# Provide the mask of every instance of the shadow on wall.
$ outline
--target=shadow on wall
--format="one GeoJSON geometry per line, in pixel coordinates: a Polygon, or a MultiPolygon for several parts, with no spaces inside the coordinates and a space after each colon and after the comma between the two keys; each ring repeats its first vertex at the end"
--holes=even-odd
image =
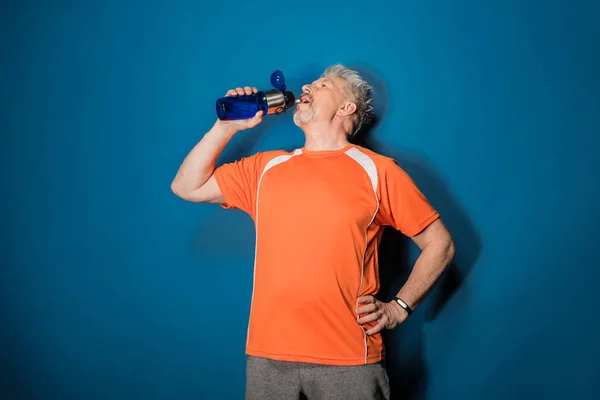
{"type": "MultiPolygon", "coordinates": [[[[478,233],[465,210],[456,199],[449,188],[435,170],[422,159],[405,151],[392,148],[371,138],[370,134],[385,117],[389,103],[385,83],[374,69],[367,66],[355,68],[374,89],[376,115],[372,122],[354,137],[352,142],[394,159],[411,177],[419,188],[439,212],[455,241],[457,252],[455,259],[440,278],[427,298],[413,315],[397,330],[383,332],[387,356],[386,365],[390,380],[393,399],[424,399],[428,381],[424,358],[423,335],[423,325],[427,322],[434,320],[460,286],[476,261],[481,251],[481,241],[478,233]]],[[[409,254],[410,247],[419,250],[411,240],[392,228],[386,227],[379,250],[381,289],[378,298],[383,301],[390,301],[403,285],[411,271],[414,261],[409,254]]]]}

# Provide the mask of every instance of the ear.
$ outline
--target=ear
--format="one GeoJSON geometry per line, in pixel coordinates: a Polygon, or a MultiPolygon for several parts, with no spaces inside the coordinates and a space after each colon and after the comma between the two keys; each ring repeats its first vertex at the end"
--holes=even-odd
{"type": "Polygon", "coordinates": [[[339,108],[337,112],[338,115],[343,116],[348,116],[354,113],[354,111],[355,113],[357,108],[355,103],[353,102],[347,101],[343,103],[342,103],[339,108]]]}

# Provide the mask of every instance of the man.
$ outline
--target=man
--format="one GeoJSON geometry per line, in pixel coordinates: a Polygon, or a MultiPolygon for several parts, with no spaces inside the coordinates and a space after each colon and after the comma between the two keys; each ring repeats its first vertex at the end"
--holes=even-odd
{"type": "MultiPolygon", "coordinates": [[[[292,152],[278,151],[261,152],[215,169],[216,160],[228,142],[237,132],[254,127],[262,121],[261,111],[251,119],[240,121],[217,121],[186,157],[172,183],[173,192],[187,201],[220,204],[224,207],[243,210],[254,219],[256,231],[254,282],[247,342],[246,399],[298,399],[301,394],[309,399],[389,399],[389,381],[383,365],[384,351],[380,330],[396,328],[419,305],[454,255],[453,241],[439,216],[406,173],[391,159],[350,143],[348,139],[361,128],[371,114],[371,87],[355,72],[341,65],[328,67],[318,80],[302,87],[301,101],[294,110],[294,122],[305,133],[305,146],[292,152]],[[422,251],[407,281],[394,300],[388,303],[374,299],[379,289],[377,248],[385,225],[391,226],[412,238],[422,251]]],[[[227,91],[228,96],[256,93],[256,88],[245,87],[227,91]]]]}

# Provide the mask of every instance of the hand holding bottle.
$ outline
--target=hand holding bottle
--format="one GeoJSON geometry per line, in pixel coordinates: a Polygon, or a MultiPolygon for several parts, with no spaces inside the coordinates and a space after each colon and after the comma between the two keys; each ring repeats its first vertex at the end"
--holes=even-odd
{"type": "MultiPolygon", "coordinates": [[[[253,117],[248,119],[228,120],[223,120],[217,119],[217,124],[226,127],[234,129],[238,131],[252,128],[262,122],[263,112],[261,109],[253,117]]],[[[255,87],[251,87],[247,86],[243,88],[239,87],[235,89],[228,90],[225,96],[227,97],[231,97],[255,94],[258,93],[258,89],[255,87]]]]}
{"type": "Polygon", "coordinates": [[[271,114],[280,115],[299,102],[291,91],[287,90],[285,83],[285,77],[281,71],[275,70],[271,75],[270,81],[274,89],[259,91],[255,88],[246,87],[229,90],[226,96],[216,100],[216,110],[219,120],[224,121],[240,120],[249,121],[240,125],[240,129],[246,129],[254,126],[261,122],[262,116],[271,114]]]}

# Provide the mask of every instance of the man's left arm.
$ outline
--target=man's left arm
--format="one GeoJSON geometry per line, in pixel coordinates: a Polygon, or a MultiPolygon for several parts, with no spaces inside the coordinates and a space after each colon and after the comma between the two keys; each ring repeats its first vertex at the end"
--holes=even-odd
{"type": "MultiPolygon", "coordinates": [[[[411,238],[421,250],[420,254],[406,282],[396,296],[407,306],[412,310],[416,309],[427,296],[442,273],[455,256],[455,247],[454,242],[448,230],[442,220],[438,218],[419,233],[411,238]]],[[[364,296],[358,299],[359,306],[357,310],[358,315],[364,315],[357,320],[361,324],[377,321],[376,325],[365,332],[370,335],[377,333],[384,329],[393,329],[404,321],[410,313],[395,301],[387,303],[381,302],[372,296],[364,296]]]]}

